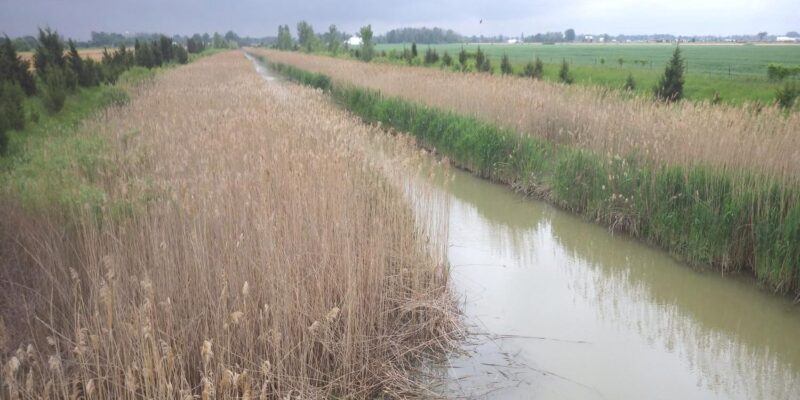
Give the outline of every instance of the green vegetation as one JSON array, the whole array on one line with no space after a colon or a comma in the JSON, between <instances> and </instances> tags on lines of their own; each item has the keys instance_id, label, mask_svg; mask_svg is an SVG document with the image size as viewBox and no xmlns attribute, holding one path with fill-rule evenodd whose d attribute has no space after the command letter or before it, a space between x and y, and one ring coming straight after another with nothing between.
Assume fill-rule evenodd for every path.
<instances>
[{"instance_id":1,"label":"green vegetation","mask_svg":"<svg viewBox=\"0 0 800 400\"><path fill-rule=\"evenodd\" d=\"M291 50L293 45L293 40L291 34L290 29L288 25L282 25L278 27L278 32L277 41L275 45L276 48L282 50Z\"/></svg>"},{"instance_id":2,"label":"green vegetation","mask_svg":"<svg viewBox=\"0 0 800 400\"><path fill-rule=\"evenodd\" d=\"M655 97L661 101L670 102L680 101L683 97L683 90L684 80L683 76L684 70L684 61L681 56L680 47L676 47L670 60L665 69L664 75L662 76L654 90Z\"/></svg>"},{"instance_id":3,"label":"green vegetation","mask_svg":"<svg viewBox=\"0 0 800 400\"><path fill-rule=\"evenodd\" d=\"M513 69L510 63L508 56L504 54L501 61L501 65L500 67L502 76L503 75L508 75L513 74Z\"/></svg>"},{"instance_id":4,"label":"green vegetation","mask_svg":"<svg viewBox=\"0 0 800 400\"><path fill-rule=\"evenodd\" d=\"M277 72L289 77L293 80L299 83L326 91L330 91L332 87L331 80L327 75L310 72L285 64L270 63L269 65ZM255 54L250 54L255 58L261 62L267 64L268 62L263 56Z\"/></svg>"},{"instance_id":5,"label":"green vegetation","mask_svg":"<svg viewBox=\"0 0 800 400\"><path fill-rule=\"evenodd\" d=\"M360 29L360 34L362 41L361 50L361 57L362 61L369 62L374 58L375 52L375 47L373 41L373 34L372 30L371 25L367 25Z\"/></svg>"},{"instance_id":6,"label":"green vegetation","mask_svg":"<svg viewBox=\"0 0 800 400\"><path fill-rule=\"evenodd\" d=\"M128 96L122 89L112 86L101 85L88 88L82 88L65 99L63 108L57 115L38 111L44 107L42 99L30 98L25 106L38 116L38 121L28 121L24 129L10 131L7 156L0 158L0 184L4 195L12 193L19 203L31 209L47 210L54 208L68 212L78 207L87 206L94 209L102 206L104 196L99 184L87 178L92 177L100 164L107 164L111 162L104 140L98 136L79 135L77 127L87 118L102 108L125 102Z\"/></svg>"},{"instance_id":7,"label":"green vegetation","mask_svg":"<svg viewBox=\"0 0 800 400\"><path fill-rule=\"evenodd\" d=\"M656 244L693 263L712 265L724 271L751 270L759 280L778 292L786 293L800 289L800 188L786 186L758 174L721 170L699 165L688 167L672 165L655 165L636 155L606 156L516 133L476 119L386 96L377 91L351 86L331 86L329 81L295 68L272 65L290 78L306 84L317 82L340 104L368 122L376 122L416 136L422 146L434 148L457 165L485 178L508 184L520 192L544 198L598 222Z\"/></svg>"},{"instance_id":8,"label":"green vegetation","mask_svg":"<svg viewBox=\"0 0 800 400\"><path fill-rule=\"evenodd\" d=\"M770 80L775 81L781 81L789 77L800 76L800 66L786 66L779 64L770 63L767 68L767 76Z\"/></svg>"},{"instance_id":9,"label":"green vegetation","mask_svg":"<svg viewBox=\"0 0 800 400\"><path fill-rule=\"evenodd\" d=\"M525 66L523 72L523 76L536 79L542 79L544 66L541 60L537 56L535 61L529 61Z\"/></svg>"},{"instance_id":10,"label":"green vegetation","mask_svg":"<svg viewBox=\"0 0 800 400\"><path fill-rule=\"evenodd\" d=\"M575 81L569 70L569 65L565 58L562 62L559 72L559 82L566 84L571 84Z\"/></svg>"},{"instance_id":11,"label":"green vegetation","mask_svg":"<svg viewBox=\"0 0 800 400\"><path fill-rule=\"evenodd\" d=\"M329 26L327 48L328 52L335 56L338 54L340 45L341 38L336 26L336 25L332 24Z\"/></svg>"},{"instance_id":12,"label":"green vegetation","mask_svg":"<svg viewBox=\"0 0 800 400\"><path fill-rule=\"evenodd\" d=\"M109 206L98 172L105 168L115 168L105 139L95 133L90 134L77 129L84 121L102 109L126 104L129 98L125 88L140 84L155 75L157 69L134 65L125 71L125 66L134 55L130 50L119 50L112 54L107 51L102 64L86 59L79 63L72 43L66 57L62 52L63 67L59 68L58 53L51 50L57 48L55 41L46 41L50 47L41 51L40 63L46 72L43 76L38 77L39 95L25 97L23 92L16 83L0 82L0 114L3 125L0 129L0 142L4 155L0 159L0 197L11 198L29 210L63 213L68 216L80 207L95 211L99 216L101 207ZM123 68L114 79L119 85L102 84L94 77L84 86L85 78L81 78L88 69L98 69L102 79L108 79L108 68ZM70 89L69 79L81 83ZM172 65L161 62L164 67ZM194 59L201 54L192 54Z\"/></svg>"},{"instance_id":13,"label":"green vegetation","mask_svg":"<svg viewBox=\"0 0 800 400\"><path fill-rule=\"evenodd\" d=\"M632 74L629 74L623 86L623 89L627 91L632 91L636 90L636 82Z\"/></svg>"},{"instance_id":14,"label":"green vegetation","mask_svg":"<svg viewBox=\"0 0 800 400\"><path fill-rule=\"evenodd\" d=\"M297 23L298 40L298 44L301 50L308 52L312 52L317 45L316 36L313 29L312 25L305 21L301 21Z\"/></svg>"},{"instance_id":15,"label":"green vegetation","mask_svg":"<svg viewBox=\"0 0 800 400\"><path fill-rule=\"evenodd\" d=\"M559 67L564 59L568 60L575 85L597 85L620 89L630 75L638 83L634 92L649 97L663 74L663 68L670 60L675 45L661 44L565 44L553 45L527 44L507 45L443 44L430 46L440 53L447 51L460 54L463 48L465 63L461 63L461 71L468 70L466 60L473 60L479 47L485 58L500 61L506 53L514 70L524 72L526 64L538 58L544 64L542 79L559 82ZM718 96L725 102L735 104L756 101L771 103L776 100L776 91L783 86L780 81L768 79L768 64L782 65L786 69L798 68L800 64L800 46L786 45L703 45L681 44L681 53L686 62L684 92L684 98L697 101L713 99ZM385 50L389 57L377 58L377 62L400 63L391 57L392 50L402 50L404 44L379 44L377 50Z\"/></svg>"},{"instance_id":16,"label":"green vegetation","mask_svg":"<svg viewBox=\"0 0 800 400\"><path fill-rule=\"evenodd\" d=\"M25 116L23 105L25 95L21 88L13 82L4 81L0 83L0 155L5 154L8 140L6 132L12 130L18 130L24 128Z\"/></svg>"},{"instance_id":17,"label":"green vegetation","mask_svg":"<svg viewBox=\"0 0 800 400\"><path fill-rule=\"evenodd\" d=\"M793 108L795 104L798 97L800 97L800 86L793 82L786 84L778 90L776 97L778 105L784 109L788 110Z\"/></svg>"}]
</instances>

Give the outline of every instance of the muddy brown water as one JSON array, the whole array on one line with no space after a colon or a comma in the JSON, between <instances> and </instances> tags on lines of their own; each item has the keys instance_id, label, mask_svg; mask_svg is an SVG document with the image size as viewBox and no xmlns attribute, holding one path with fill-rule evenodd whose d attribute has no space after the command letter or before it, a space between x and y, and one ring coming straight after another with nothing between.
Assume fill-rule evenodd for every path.
<instances>
[{"instance_id":1,"label":"muddy brown water","mask_svg":"<svg viewBox=\"0 0 800 400\"><path fill-rule=\"evenodd\" d=\"M800 399L800 306L758 288L750 278L721 276L716 272L693 269L660 250L619 235L541 202L525 199L504 186L493 184L456 169L423 174L424 180L441 190L448 203L448 253L454 291L459 299L471 334L462 350L452 355L439 371L448 378L442 394L453 397L525 399ZM256 69L271 84L285 84L255 60Z\"/></svg>"},{"instance_id":2,"label":"muddy brown water","mask_svg":"<svg viewBox=\"0 0 800 400\"><path fill-rule=\"evenodd\" d=\"M788 299L758 289L750 278L722 277L716 272L695 270L657 249L619 235L541 202L528 200L500 186L453 169L449 181L443 188L449 195L449 258L455 291L462 299L466 320L475 334L463 355L453 357L448 369L451 382L448 393L487 398L582 399L800 399L800 308Z\"/></svg>"}]
</instances>

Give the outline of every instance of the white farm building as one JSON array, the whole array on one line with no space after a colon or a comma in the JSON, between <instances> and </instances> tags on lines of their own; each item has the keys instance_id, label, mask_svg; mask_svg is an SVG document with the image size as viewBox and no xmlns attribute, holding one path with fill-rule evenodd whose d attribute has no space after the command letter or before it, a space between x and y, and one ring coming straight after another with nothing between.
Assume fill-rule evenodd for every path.
<instances>
[{"instance_id":1,"label":"white farm building","mask_svg":"<svg viewBox=\"0 0 800 400\"><path fill-rule=\"evenodd\" d=\"M361 46L363 42L361 38L356 36L351 36L346 42L347 45L352 46Z\"/></svg>"}]
</instances>

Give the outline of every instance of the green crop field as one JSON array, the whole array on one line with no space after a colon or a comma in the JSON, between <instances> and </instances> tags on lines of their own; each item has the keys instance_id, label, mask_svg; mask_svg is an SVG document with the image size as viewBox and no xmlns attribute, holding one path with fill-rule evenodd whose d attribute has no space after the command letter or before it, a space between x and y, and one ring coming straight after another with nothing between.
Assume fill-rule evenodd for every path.
<instances>
[{"instance_id":1,"label":"green crop field","mask_svg":"<svg viewBox=\"0 0 800 400\"><path fill-rule=\"evenodd\" d=\"M557 80L559 64L565 59L569 63L576 83L621 87L629 73L636 79L638 93L649 92L656 83L675 46L671 44L562 44L552 45L530 44L465 44L463 48L470 52L475 52L479 46L490 58L494 67L498 68L502 55L507 54L516 72L520 72L524 64L538 56L545 63L545 79ZM687 98L697 100L712 99L717 93L724 102L737 103L757 100L771 103L780 84L767 80L767 66L771 63L790 65L800 65L800 45L733 45L682 44L681 48L687 65L685 92ZM440 45L417 45L421 57L429 46L442 55L446 51L456 58L462 44L444 44ZM410 48L411 44L382 44L377 47L378 51L388 51Z\"/></svg>"}]
</instances>

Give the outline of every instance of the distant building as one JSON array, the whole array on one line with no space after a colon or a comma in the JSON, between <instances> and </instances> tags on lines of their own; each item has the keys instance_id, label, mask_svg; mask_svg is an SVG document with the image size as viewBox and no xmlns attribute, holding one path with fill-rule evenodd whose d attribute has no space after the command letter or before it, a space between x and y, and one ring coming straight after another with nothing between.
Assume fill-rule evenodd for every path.
<instances>
[{"instance_id":1,"label":"distant building","mask_svg":"<svg viewBox=\"0 0 800 400\"><path fill-rule=\"evenodd\" d=\"M791 43L798 42L798 38L796 38L785 36L780 36L776 38L776 42Z\"/></svg>"},{"instance_id":2,"label":"distant building","mask_svg":"<svg viewBox=\"0 0 800 400\"><path fill-rule=\"evenodd\" d=\"M593 35L585 35L583 39L584 42L592 43L594 40L594 39Z\"/></svg>"},{"instance_id":3,"label":"distant building","mask_svg":"<svg viewBox=\"0 0 800 400\"><path fill-rule=\"evenodd\" d=\"M509 39L508 41L507 39L507 44L516 44L520 43L520 40L516 39Z\"/></svg>"},{"instance_id":4,"label":"distant building","mask_svg":"<svg viewBox=\"0 0 800 400\"><path fill-rule=\"evenodd\" d=\"M352 36L346 41L347 45L352 46L360 46L364 43L363 42L361 38L356 36Z\"/></svg>"}]
</instances>

